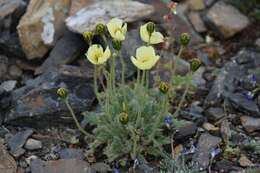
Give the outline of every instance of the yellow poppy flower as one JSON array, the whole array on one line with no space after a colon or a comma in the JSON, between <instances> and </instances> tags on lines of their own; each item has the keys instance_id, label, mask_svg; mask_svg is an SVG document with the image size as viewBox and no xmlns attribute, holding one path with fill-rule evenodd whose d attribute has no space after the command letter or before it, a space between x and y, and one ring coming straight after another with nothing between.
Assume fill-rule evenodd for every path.
<instances>
[{"instance_id":1,"label":"yellow poppy flower","mask_svg":"<svg viewBox=\"0 0 260 173\"><path fill-rule=\"evenodd\" d=\"M148 70L150 69L156 64L160 57L155 54L155 51L153 47L151 46L142 46L136 50L136 57L133 57L132 55L131 59L132 63L138 68L142 70Z\"/></svg>"},{"instance_id":2,"label":"yellow poppy flower","mask_svg":"<svg viewBox=\"0 0 260 173\"><path fill-rule=\"evenodd\" d=\"M163 42L164 37L163 36L160 32L158 32L154 31L150 34L147 29L147 25L148 23L146 24L141 26L140 29L140 35L142 40L147 43L152 44L157 44Z\"/></svg>"},{"instance_id":3,"label":"yellow poppy flower","mask_svg":"<svg viewBox=\"0 0 260 173\"><path fill-rule=\"evenodd\" d=\"M108 46L105 51L103 49L101 45L95 44L90 47L89 48L86 54L85 54L90 62L96 65L102 64L106 62L109 58L111 56L111 52Z\"/></svg>"},{"instance_id":4,"label":"yellow poppy flower","mask_svg":"<svg viewBox=\"0 0 260 173\"><path fill-rule=\"evenodd\" d=\"M117 18L113 18L107 25L108 30L112 38L116 40L121 41L125 40L125 36L127 31L127 24L122 22L122 20Z\"/></svg>"}]
</instances>

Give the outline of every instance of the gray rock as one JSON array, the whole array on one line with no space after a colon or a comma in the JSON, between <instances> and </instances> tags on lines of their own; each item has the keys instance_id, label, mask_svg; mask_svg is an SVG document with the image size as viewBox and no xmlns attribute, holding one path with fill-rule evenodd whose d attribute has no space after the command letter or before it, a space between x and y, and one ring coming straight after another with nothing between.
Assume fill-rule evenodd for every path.
<instances>
[{"instance_id":1,"label":"gray rock","mask_svg":"<svg viewBox=\"0 0 260 173\"><path fill-rule=\"evenodd\" d=\"M8 58L6 56L0 55L0 81L4 80L5 78L5 76L8 70Z\"/></svg>"},{"instance_id":2,"label":"gray rock","mask_svg":"<svg viewBox=\"0 0 260 173\"><path fill-rule=\"evenodd\" d=\"M111 169L109 165L102 162L97 162L99 163L95 163L91 165L91 168L97 172L102 173L106 173L111 171Z\"/></svg>"},{"instance_id":3,"label":"gray rock","mask_svg":"<svg viewBox=\"0 0 260 173\"><path fill-rule=\"evenodd\" d=\"M234 162L226 160L220 160L222 161L217 161L215 165L215 169L222 172L237 173L243 172L244 169L235 165Z\"/></svg>"},{"instance_id":4,"label":"gray rock","mask_svg":"<svg viewBox=\"0 0 260 173\"><path fill-rule=\"evenodd\" d=\"M206 21L208 25L209 26L215 31L221 35L222 37L227 38L234 36L237 33L241 31L249 25L249 19L241 13L234 7L221 1L220 1L216 3L209 9L209 10L206 15Z\"/></svg>"},{"instance_id":5,"label":"gray rock","mask_svg":"<svg viewBox=\"0 0 260 173\"><path fill-rule=\"evenodd\" d=\"M36 69L35 74L40 74L44 72L51 71L56 68L60 66L65 64L70 63L77 58L79 54L83 52L85 47L85 43L82 36L68 31L64 35L60 40L58 40L56 44L50 53L49 57L48 57L40 67Z\"/></svg>"},{"instance_id":6,"label":"gray rock","mask_svg":"<svg viewBox=\"0 0 260 173\"><path fill-rule=\"evenodd\" d=\"M28 150L35 150L43 148L42 147L42 142L31 138L30 139L29 138L25 144L24 148Z\"/></svg>"},{"instance_id":7,"label":"gray rock","mask_svg":"<svg viewBox=\"0 0 260 173\"><path fill-rule=\"evenodd\" d=\"M74 32L81 33L85 31L93 31L95 28L96 24L101 23L107 23L111 18L116 17L123 19L124 19L125 22L133 22L139 19L149 15L154 12L154 8L150 5L135 1L110 0L106 0L108 1L97 1L92 4L89 5L79 11L74 15L67 18L66 20L66 24L69 29ZM122 9L120 10L114 10L116 9Z\"/></svg>"},{"instance_id":8,"label":"gray rock","mask_svg":"<svg viewBox=\"0 0 260 173\"><path fill-rule=\"evenodd\" d=\"M196 124L192 123L187 123L187 124L180 127L176 129L176 133L174 137L174 139L179 140L186 140L192 136L196 134L198 127L197 128Z\"/></svg>"},{"instance_id":9,"label":"gray rock","mask_svg":"<svg viewBox=\"0 0 260 173\"><path fill-rule=\"evenodd\" d=\"M260 130L260 118L255 118L247 116L242 116L241 118L240 116L241 123L247 132L249 133L253 132L257 130Z\"/></svg>"},{"instance_id":10,"label":"gray rock","mask_svg":"<svg viewBox=\"0 0 260 173\"><path fill-rule=\"evenodd\" d=\"M21 77L23 73L23 71L16 65L11 65L9 68L8 73L12 78L17 79Z\"/></svg>"},{"instance_id":11,"label":"gray rock","mask_svg":"<svg viewBox=\"0 0 260 173\"><path fill-rule=\"evenodd\" d=\"M42 75L34 79L27 82L26 86L20 88L13 91L12 96L12 101L10 111L7 111L5 121L9 123L15 124L28 123L27 125L37 127L37 128L47 126L52 122L53 123L61 121L62 116L70 116L70 115L63 101L59 99L56 93L59 87L66 87L69 92L69 101L72 107L76 113L81 112L88 110L91 106L95 98L95 95L92 86L92 73L90 69L82 69L76 66L64 65L54 71L49 72ZM66 122L63 118L62 123Z\"/></svg>"},{"instance_id":12,"label":"gray rock","mask_svg":"<svg viewBox=\"0 0 260 173\"><path fill-rule=\"evenodd\" d=\"M224 110L221 108L216 107L212 107L208 109L205 111L205 113L206 115L209 120L215 122L219 120L225 116Z\"/></svg>"},{"instance_id":13,"label":"gray rock","mask_svg":"<svg viewBox=\"0 0 260 173\"><path fill-rule=\"evenodd\" d=\"M167 22L162 22L164 23L160 26L167 31L169 35L173 38L179 43L179 38L181 34L181 33L186 32L190 34L192 39L191 40L189 46L194 46L204 42L203 38L193 29L192 25L186 15L188 12L188 8L187 4L183 3L179 4L178 3L177 14L178 15L173 15L171 19ZM156 8L156 14L155 12L153 16L151 16L151 20L153 20L157 22L157 23L161 23L162 21L163 16L165 16L165 12L169 10L165 3L161 1L153 0L155 8ZM152 1L152 0L149 0L149 4Z\"/></svg>"},{"instance_id":14,"label":"gray rock","mask_svg":"<svg viewBox=\"0 0 260 173\"><path fill-rule=\"evenodd\" d=\"M84 158L84 154L82 150L81 149L65 148L67 149L63 149L58 152L59 155L61 159L74 159L83 160Z\"/></svg>"},{"instance_id":15,"label":"gray rock","mask_svg":"<svg viewBox=\"0 0 260 173\"><path fill-rule=\"evenodd\" d=\"M198 146L196 151L193 157L193 159L196 163L200 164L199 165L202 169L206 169L208 167L210 160L210 155L211 151L217 147L220 143L221 142L221 138L214 136L213 136L209 134L202 134L199 139Z\"/></svg>"},{"instance_id":16,"label":"gray rock","mask_svg":"<svg viewBox=\"0 0 260 173\"><path fill-rule=\"evenodd\" d=\"M16 26L19 19L22 15L24 12L26 8L26 3L22 0L11 0L13 1L7 0L1 0L0 3L0 31L3 30L8 30L13 29L12 26Z\"/></svg>"},{"instance_id":17,"label":"gray rock","mask_svg":"<svg viewBox=\"0 0 260 173\"><path fill-rule=\"evenodd\" d=\"M10 92L16 87L17 81L13 80L11 80L3 82L0 86L1 89L0 90L2 89L6 92Z\"/></svg>"},{"instance_id":18,"label":"gray rock","mask_svg":"<svg viewBox=\"0 0 260 173\"><path fill-rule=\"evenodd\" d=\"M205 67L201 67L193 74L192 83L193 85L198 88L204 88L206 83L206 81L203 77L203 75L205 71Z\"/></svg>"},{"instance_id":19,"label":"gray rock","mask_svg":"<svg viewBox=\"0 0 260 173\"><path fill-rule=\"evenodd\" d=\"M29 129L27 130L21 131L16 134L7 141L8 147L9 147L12 154L18 156L16 155L20 155L22 152L23 154L22 150L21 150L28 138L32 135L33 131L34 130ZM17 154L18 153L20 154Z\"/></svg>"},{"instance_id":20,"label":"gray rock","mask_svg":"<svg viewBox=\"0 0 260 173\"><path fill-rule=\"evenodd\" d=\"M236 93L228 95L228 97L227 97L232 104L233 106L234 107L239 110L243 112L253 114L255 116L260 116L260 111L256 103L256 102L253 101L246 98L243 94L239 93Z\"/></svg>"},{"instance_id":21,"label":"gray rock","mask_svg":"<svg viewBox=\"0 0 260 173\"><path fill-rule=\"evenodd\" d=\"M190 12L188 16L190 21L197 32L206 32L207 30L207 29L200 15L200 13L196 12Z\"/></svg>"},{"instance_id":22,"label":"gray rock","mask_svg":"<svg viewBox=\"0 0 260 173\"><path fill-rule=\"evenodd\" d=\"M202 10L206 8L204 1L205 0L190 0L188 1L189 7L190 9L195 10Z\"/></svg>"},{"instance_id":23,"label":"gray rock","mask_svg":"<svg viewBox=\"0 0 260 173\"><path fill-rule=\"evenodd\" d=\"M15 33L4 32L0 32L0 51L7 55L11 57L13 56L15 57L19 57L24 58L25 56L25 55L19 41L18 35Z\"/></svg>"},{"instance_id":24,"label":"gray rock","mask_svg":"<svg viewBox=\"0 0 260 173\"><path fill-rule=\"evenodd\" d=\"M49 161L45 162L41 160L37 159L35 159L31 161L30 169L31 167L31 173L96 173L90 167L90 165L86 162L82 160L70 159L53 161Z\"/></svg>"},{"instance_id":25,"label":"gray rock","mask_svg":"<svg viewBox=\"0 0 260 173\"><path fill-rule=\"evenodd\" d=\"M260 49L260 38L259 38L258 39L257 38L255 42L256 46L258 46Z\"/></svg>"},{"instance_id":26,"label":"gray rock","mask_svg":"<svg viewBox=\"0 0 260 173\"><path fill-rule=\"evenodd\" d=\"M260 64L259 58L260 54L258 51L251 49L242 49L242 50L238 52L235 56L231 58L231 61L225 64L225 65L220 71L216 79L215 80L213 85L208 95L205 100L204 104L207 105L213 105L222 101L222 99L226 99L230 96L229 95L234 93L240 86L238 86L241 80L242 79L246 78L247 75L248 77L248 72L256 70L257 68Z\"/></svg>"},{"instance_id":27,"label":"gray rock","mask_svg":"<svg viewBox=\"0 0 260 173\"><path fill-rule=\"evenodd\" d=\"M17 169L17 165L16 162L13 157L10 156L5 148L3 144L3 141L0 137L0 172L3 173L16 173Z\"/></svg>"}]
</instances>

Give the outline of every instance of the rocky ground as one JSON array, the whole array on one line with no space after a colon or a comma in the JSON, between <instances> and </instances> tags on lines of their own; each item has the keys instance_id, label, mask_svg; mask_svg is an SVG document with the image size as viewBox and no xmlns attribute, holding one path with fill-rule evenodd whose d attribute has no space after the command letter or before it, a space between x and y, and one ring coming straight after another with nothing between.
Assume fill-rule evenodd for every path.
<instances>
[{"instance_id":1,"label":"rocky ground","mask_svg":"<svg viewBox=\"0 0 260 173\"><path fill-rule=\"evenodd\" d=\"M109 172L113 168L100 160L94 163L93 159L86 157L87 144L83 142L82 137L75 127L64 104L56 97L56 91L60 86L65 86L70 90L72 106L77 113L95 109L95 98L92 85L92 66L85 60L84 56L87 46L80 34L86 30L92 30L95 25L100 22L106 23L112 16L122 18L129 23L128 41L123 44L123 54L127 62L141 43L137 26L152 19L164 33L177 39L181 32L189 32L192 37L191 45L182 54L183 59L176 71L180 74L185 74L190 69L187 62L190 58L197 57L202 60L203 66L197 71L193 82L197 87L196 92L190 95L181 112L180 118L190 121L190 124L179 128L175 134L175 146L189 148L194 145L193 160L199 163L201 169L207 169L211 165L212 172L231 172L238 173L250 167L259 168L260 160L260 90L256 89L260 87L260 21L242 12L227 0L190 0L179 2L178 13L166 22L162 19L169 11L166 4L158 0L142 0L138 1L122 0L115 0L111 2L99 0L58 0L54 1L36 0L0 0L0 150L0 173L60 173ZM159 47L163 62L174 57L173 53L178 51L178 42L171 47L167 43ZM217 155L212 163L212 152L217 148L223 149L223 145L228 143L229 148ZM147 166L140 166L140 172L158 172ZM128 79L133 79L134 69L129 62ZM163 73L163 77L167 76L167 70L163 69L159 64L157 70Z\"/></svg>"}]
</instances>

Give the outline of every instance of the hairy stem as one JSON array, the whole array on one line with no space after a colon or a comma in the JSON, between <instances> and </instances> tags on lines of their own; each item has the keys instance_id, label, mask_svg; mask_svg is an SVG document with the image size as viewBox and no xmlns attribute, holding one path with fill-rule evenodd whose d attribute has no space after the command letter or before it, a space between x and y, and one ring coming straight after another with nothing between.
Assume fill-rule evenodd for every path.
<instances>
[{"instance_id":1,"label":"hairy stem","mask_svg":"<svg viewBox=\"0 0 260 173\"><path fill-rule=\"evenodd\" d=\"M187 83L186 84L185 89L181 99L175 112L173 116L174 117L178 116L180 110L185 100L187 94L190 86L190 82L189 82Z\"/></svg>"},{"instance_id":2,"label":"hairy stem","mask_svg":"<svg viewBox=\"0 0 260 173\"><path fill-rule=\"evenodd\" d=\"M101 103L101 101L99 97L98 88L98 83L97 85L98 76L97 78L98 74L98 68L95 64L94 69L94 91L96 96L99 103Z\"/></svg>"},{"instance_id":3,"label":"hairy stem","mask_svg":"<svg viewBox=\"0 0 260 173\"><path fill-rule=\"evenodd\" d=\"M81 132L85 135L92 138L92 135L91 135L82 128L78 120L77 119L77 118L72 108L69 103L68 99L65 99L65 102L66 106L68 109L77 127L80 131Z\"/></svg>"},{"instance_id":4,"label":"hairy stem","mask_svg":"<svg viewBox=\"0 0 260 173\"><path fill-rule=\"evenodd\" d=\"M125 75L126 65L122 56L120 56L118 50L117 52L118 57L119 56L122 68L121 71L121 84L123 84L124 86L125 82Z\"/></svg>"},{"instance_id":5,"label":"hairy stem","mask_svg":"<svg viewBox=\"0 0 260 173\"><path fill-rule=\"evenodd\" d=\"M149 70L147 70L146 73L146 87L148 90L149 86Z\"/></svg>"},{"instance_id":6,"label":"hairy stem","mask_svg":"<svg viewBox=\"0 0 260 173\"><path fill-rule=\"evenodd\" d=\"M146 74L145 76L146 72L147 71L143 70L142 73L141 85L144 86L145 82L145 78Z\"/></svg>"},{"instance_id":7,"label":"hairy stem","mask_svg":"<svg viewBox=\"0 0 260 173\"><path fill-rule=\"evenodd\" d=\"M181 46L179 51L178 54L175 59L172 59L172 65L171 76L170 80L172 81L172 77L176 74L177 66L177 64L179 60L184 49L184 48L185 47Z\"/></svg>"}]
</instances>

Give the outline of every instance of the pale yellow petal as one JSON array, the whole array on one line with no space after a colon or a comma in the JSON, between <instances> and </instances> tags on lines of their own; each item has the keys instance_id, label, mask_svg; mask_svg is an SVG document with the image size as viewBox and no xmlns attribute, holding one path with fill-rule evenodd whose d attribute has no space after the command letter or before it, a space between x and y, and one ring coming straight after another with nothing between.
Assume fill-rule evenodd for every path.
<instances>
[{"instance_id":1,"label":"pale yellow petal","mask_svg":"<svg viewBox=\"0 0 260 173\"><path fill-rule=\"evenodd\" d=\"M103 51L101 46L95 44L95 45L90 46L88 50L86 55L89 61L94 64L97 64L98 60L97 58L97 54L100 54L100 51L104 52ZM99 47L100 47L101 47L100 49Z\"/></svg>"},{"instance_id":2,"label":"pale yellow petal","mask_svg":"<svg viewBox=\"0 0 260 173\"><path fill-rule=\"evenodd\" d=\"M135 57L131 56L131 60L134 65L138 68L139 68L139 63Z\"/></svg>"},{"instance_id":3,"label":"pale yellow petal","mask_svg":"<svg viewBox=\"0 0 260 173\"><path fill-rule=\"evenodd\" d=\"M106 59L109 59L111 55L111 51L110 51L109 47L107 47L103 55Z\"/></svg>"},{"instance_id":4,"label":"pale yellow petal","mask_svg":"<svg viewBox=\"0 0 260 173\"><path fill-rule=\"evenodd\" d=\"M164 37L163 36L160 32L153 32L150 39L150 44L157 44L163 42Z\"/></svg>"},{"instance_id":5,"label":"pale yellow petal","mask_svg":"<svg viewBox=\"0 0 260 173\"><path fill-rule=\"evenodd\" d=\"M127 23L125 23L122 28L123 33L126 34L127 30Z\"/></svg>"},{"instance_id":6,"label":"pale yellow petal","mask_svg":"<svg viewBox=\"0 0 260 173\"><path fill-rule=\"evenodd\" d=\"M117 40L121 41L125 40L125 36L119 29L115 34L114 39Z\"/></svg>"},{"instance_id":7,"label":"pale yellow petal","mask_svg":"<svg viewBox=\"0 0 260 173\"><path fill-rule=\"evenodd\" d=\"M122 20L117 18L113 18L113 20L112 18L110 22L118 28L121 28L123 24L123 21Z\"/></svg>"},{"instance_id":8,"label":"pale yellow petal","mask_svg":"<svg viewBox=\"0 0 260 173\"><path fill-rule=\"evenodd\" d=\"M132 63L139 69L141 70L145 70L146 68L146 64L141 61L138 60L132 56L131 59Z\"/></svg>"},{"instance_id":9,"label":"pale yellow petal","mask_svg":"<svg viewBox=\"0 0 260 173\"><path fill-rule=\"evenodd\" d=\"M148 32L147 29L147 24L143 25L140 27L140 36L143 41L148 43L149 41L149 37L150 37Z\"/></svg>"},{"instance_id":10,"label":"pale yellow petal","mask_svg":"<svg viewBox=\"0 0 260 173\"><path fill-rule=\"evenodd\" d=\"M116 30L116 26L112 23L108 23L107 26L109 32L112 38L113 36L114 38Z\"/></svg>"},{"instance_id":11,"label":"pale yellow petal","mask_svg":"<svg viewBox=\"0 0 260 173\"><path fill-rule=\"evenodd\" d=\"M148 57L148 58L151 57L155 56L155 51L153 47L151 46L141 46L143 47L139 47L136 51L136 55L137 59L143 60Z\"/></svg>"}]
</instances>

